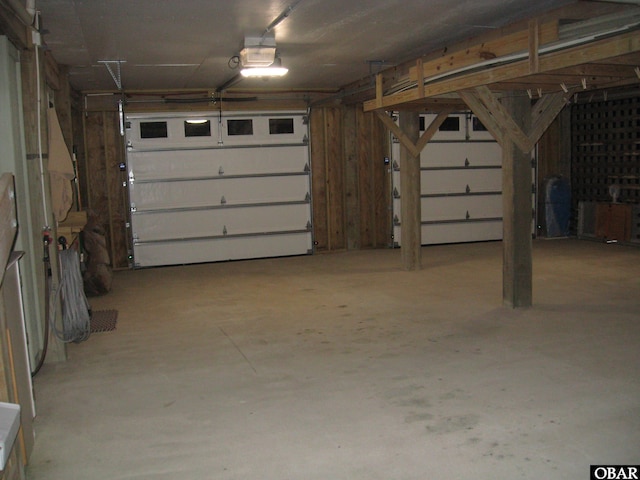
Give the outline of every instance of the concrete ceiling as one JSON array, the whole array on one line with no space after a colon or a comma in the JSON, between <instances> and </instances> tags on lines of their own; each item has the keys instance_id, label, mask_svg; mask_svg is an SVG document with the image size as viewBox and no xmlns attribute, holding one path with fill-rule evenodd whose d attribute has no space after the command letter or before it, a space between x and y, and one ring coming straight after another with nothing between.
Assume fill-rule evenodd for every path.
<instances>
[{"instance_id":1,"label":"concrete ceiling","mask_svg":"<svg viewBox=\"0 0 640 480\"><path fill-rule=\"evenodd\" d=\"M229 67L230 59L239 53L246 35L261 35L280 15L289 14L273 29L282 63L291 70L285 78L244 80L236 86L251 88L298 89L336 89L393 65L412 59L459 41L486 33L509 24L573 2L569 0L348 0L181 0L37 0L36 7L41 13L44 43L59 64L69 66L70 82L75 89L87 91L115 90L115 82L103 62L121 60L121 85L126 90L215 89L230 81L239 72Z\"/></svg>"}]
</instances>

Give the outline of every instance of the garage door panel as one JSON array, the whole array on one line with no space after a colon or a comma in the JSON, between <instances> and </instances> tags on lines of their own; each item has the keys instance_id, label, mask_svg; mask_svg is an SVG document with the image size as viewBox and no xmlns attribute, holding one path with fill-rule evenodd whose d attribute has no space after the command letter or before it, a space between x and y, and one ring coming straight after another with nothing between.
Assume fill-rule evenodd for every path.
<instances>
[{"instance_id":1,"label":"garage door panel","mask_svg":"<svg viewBox=\"0 0 640 480\"><path fill-rule=\"evenodd\" d=\"M461 169L457 170L425 170L421 171L421 190L423 194L438 194L476 192L500 192L502 187L502 181L500 171L492 169Z\"/></svg>"},{"instance_id":2,"label":"garage door panel","mask_svg":"<svg viewBox=\"0 0 640 480\"><path fill-rule=\"evenodd\" d=\"M423 150L420 158L421 167L425 168L434 167L460 167L469 166L473 167L488 166L501 166L501 147L495 142L461 142L457 143L449 142L429 142Z\"/></svg>"},{"instance_id":3,"label":"garage door panel","mask_svg":"<svg viewBox=\"0 0 640 480\"><path fill-rule=\"evenodd\" d=\"M422 245L430 245L484 241L501 240L503 233L501 220L493 220L489 221L469 221L453 223L433 224L423 224L421 227ZM394 241L397 245L401 245L401 230L400 226L394 226Z\"/></svg>"},{"instance_id":4,"label":"garage door panel","mask_svg":"<svg viewBox=\"0 0 640 480\"><path fill-rule=\"evenodd\" d=\"M129 153L129 168L135 172L135 181L242 175L251 175L304 172L308 168L306 156L306 146L288 147L274 147L270 146L263 148L258 152L243 148L157 151L142 151Z\"/></svg>"},{"instance_id":5,"label":"garage door panel","mask_svg":"<svg viewBox=\"0 0 640 480\"><path fill-rule=\"evenodd\" d=\"M137 266L153 266L186 264L210 262L296 255L302 255L310 253L312 248L311 232L301 232L303 233L241 237L229 236L225 238L220 238L171 242L159 242L139 243L135 244L136 255L135 259ZM180 252L180 255L176 255L176 251Z\"/></svg>"},{"instance_id":6,"label":"garage door panel","mask_svg":"<svg viewBox=\"0 0 640 480\"><path fill-rule=\"evenodd\" d=\"M301 176L246 178L232 178L213 180L204 180L169 182L137 183L131 189L131 201L135 206L136 210L152 210L173 208L200 207L228 204L235 205L270 202L297 201L304 200L309 191L307 174Z\"/></svg>"},{"instance_id":7,"label":"garage door panel","mask_svg":"<svg viewBox=\"0 0 640 480\"><path fill-rule=\"evenodd\" d=\"M196 238L217 235L259 234L280 231L294 231L305 230L310 221L308 204L301 204L248 207L240 209L230 207L207 210L174 211L155 213L134 214L132 218L133 235L138 241L163 240L174 238Z\"/></svg>"},{"instance_id":8,"label":"garage door panel","mask_svg":"<svg viewBox=\"0 0 640 480\"><path fill-rule=\"evenodd\" d=\"M424 245L455 243L496 240L502 239L502 220L497 221L469 222L441 225L422 225L422 236Z\"/></svg>"},{"instance_id":9,"label":"garage door panel","mask_svg":"<svg viewBox=\"0 0 640 480\"><path fill-rule=\"evenodd\" d=\"M422 198L421 203L421 211L422 221L459 220L490 218L500 218L502 215L502 199L501 195L442 197L436 198Z\"/></svg>"}]
</instances>

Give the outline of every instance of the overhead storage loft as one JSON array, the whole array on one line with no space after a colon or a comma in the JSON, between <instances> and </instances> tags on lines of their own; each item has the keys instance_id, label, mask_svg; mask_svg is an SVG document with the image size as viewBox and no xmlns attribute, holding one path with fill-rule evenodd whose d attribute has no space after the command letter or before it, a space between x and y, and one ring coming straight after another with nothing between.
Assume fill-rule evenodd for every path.
<instances>
[{"instance_id":1,"label":"overhead storage loft","mask_svg":"<svg viewBox=\"0 0 640 480\"><path fill-rule=\"evenodd\" d=\"M497 36L471 40L462 46L447 48L440 52L379 73L375 77L375 98L364 101L364 110L375 112L388 129L393 132L401 145L402 222L398 222L403 243L403 264L406 269L420 269L425 226L429 224L422 216L422 205L431 194L424 192L425 180L421 179L421 154L453 109L469 108L502 148L502 218L502 237L504 248L503 300L506 305L527 306L532 304L532 235L531 212L535 210L537 199L531 199L531 187L536 181L531 169L531 155L544 134L567 104L579 102L581 96L592 100L596 94L604 96L640 82L640 8L633 6L622 10L576 19L576 11L560 10L505 29ZM422 133L417 130L418 111L440 112ZM391 114L400 110L400 125L391 120ZM464 218L471 220L468 210Z\"/></svg>"},{"instance_id":2,"label":"overhead storage loft","mask_svg":"<svg viewBox=\"0 0 640 480\"><path fill-rule=\"evenodd\" d=\"M525 23L508 28L499 36L469 40L465 45L451 47L393 69L381 72L376 76L375 97L364 102L365 111L380 109L432 108L453 103L458 93L484 86L496 92L514 92L536 99L548 94L561 93L567 97L637 84L640 79L640 42L638 32L640 24L640 7L628 6L620 11L592 18L576 19L577 11L564 9L546 16L533 19Z\"/></svg>"}]
</instances>

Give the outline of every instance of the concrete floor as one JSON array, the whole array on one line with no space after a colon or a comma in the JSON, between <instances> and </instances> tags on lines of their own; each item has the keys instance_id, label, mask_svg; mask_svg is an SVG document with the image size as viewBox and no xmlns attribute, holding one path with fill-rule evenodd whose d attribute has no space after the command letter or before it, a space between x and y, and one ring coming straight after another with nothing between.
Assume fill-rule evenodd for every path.
<instances>
[{"instance_id":1,"label":"concrete floor","mask_svg":"<svg viewBox=\"0 0 640 480\"><path fill-rule=\"evenodd\" d=\"M35 380L38 410L36 447L26 474L29 480L112 479L308 479L588 479L590 464L636 464L640 462L640 249L575 240L535 241L534 246L534 308L515 310L501 307L501 243L491 243L423 248L423 271L402 272L399 251L383 250L119 272L115 276L112 294L90 300L94 309L118 308L119 322L116 332L94 334L86 343L69 345L67 363L45 365Z\"/></svg>"}]
</instances>

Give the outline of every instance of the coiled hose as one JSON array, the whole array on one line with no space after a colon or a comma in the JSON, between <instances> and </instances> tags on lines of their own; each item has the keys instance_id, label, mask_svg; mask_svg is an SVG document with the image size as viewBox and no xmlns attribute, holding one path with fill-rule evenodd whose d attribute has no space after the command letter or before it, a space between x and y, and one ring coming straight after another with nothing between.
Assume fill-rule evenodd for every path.
<instances>
[{"instance_id":1,"label":"coiled hose","mask_svg":"<svg viewBox=\"0 0 640 480\"><path fill-rule=\"evenodd\" d=\"M57 308L57 303L62 299L62 311L63 317L62 330L58 329L55 323L55 313L51 316L50 329L60 341L67 343L73 342L79 343L88 339L91 333L90 312L90 307L84 292L83 281L81 273L78 252L72 248L59 251L59 256L61 272L60 293L49 296L55 304L50 307L55 312Z\"/></svg>"}]
</instances>

